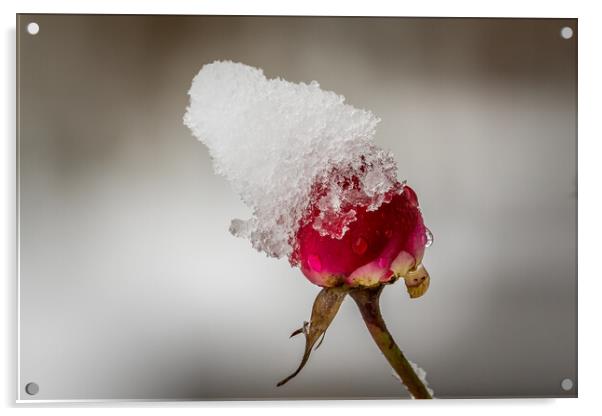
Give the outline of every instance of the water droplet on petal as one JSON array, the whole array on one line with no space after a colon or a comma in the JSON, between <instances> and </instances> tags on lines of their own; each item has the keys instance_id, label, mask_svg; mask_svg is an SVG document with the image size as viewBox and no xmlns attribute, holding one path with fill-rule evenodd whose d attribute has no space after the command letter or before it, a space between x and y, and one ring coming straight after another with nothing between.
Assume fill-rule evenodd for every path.
<instances>
[{"instance_id":1,"label":"water droplet on petal","mask_svg":"<svg viewBox=\"0 0 602 416\"><path fill-rule=\"evenodd\" d=\"M359 255L363 255L366 251L368 247L368 243L363 237L359 237L353 242L352 247L353 252Z\"/></svg>"},{"instance_id":2,"label":"water droplet on petal","mask_svg":"<svg viewBox=\"0 0 602 416\"><path fill-rule=\"evenodd\" d=\"M425 247L429 247L433 244L434 238L432 233L429 229L425 227L426 229L425 233L426 239Z\"/></svg>"},{"instance_id":3,"label":"water droplet on petal","mask_svg":"<svg viewBox=\"0 0 602 416\"><path fill-rule=\"evenodd\" d=\"M308 264L310 268L317 272L321 272L322 268L321 261L319 256L315 254L312 254L308 256Z\"/></svg>"}]
</instances>

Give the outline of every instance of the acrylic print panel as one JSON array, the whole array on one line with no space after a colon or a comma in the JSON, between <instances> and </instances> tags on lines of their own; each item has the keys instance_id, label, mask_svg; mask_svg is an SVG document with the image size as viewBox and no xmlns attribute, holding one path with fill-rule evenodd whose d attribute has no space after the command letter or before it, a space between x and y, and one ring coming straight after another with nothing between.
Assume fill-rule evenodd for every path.
<instances>
[{"instance_id":1,"label":"acrylic print panel","mask_svg":"<svg viewBox=\"0 0 602 416\"><path fill-rule=\"evenodd\" d=\"M18 15L19 339L19 400L158 400L411 398L434 394L436 398L573 397L577 396L576 300L576 127L577 23L576 19L512 19L55 15ZM306 345L315 346L326 328L326 336L296 377L276 386L299 366Z\"/></svg>"}]
</instances>

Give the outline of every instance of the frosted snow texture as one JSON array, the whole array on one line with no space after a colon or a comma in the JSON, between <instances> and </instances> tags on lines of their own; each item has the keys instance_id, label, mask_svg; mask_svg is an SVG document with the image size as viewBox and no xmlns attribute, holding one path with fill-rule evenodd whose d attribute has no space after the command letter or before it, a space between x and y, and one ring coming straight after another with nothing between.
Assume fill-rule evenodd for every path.
<instances>
[{"instance_id":1,"label":"frosted snow texture","mask_svg":"<svg viewBox=\"0 0 602 416\"><path fill-rule=\"evenodd\" d=\"M355 217L354 206L363 205L372 210L380 206L386 192L395 186L397 168L391 154L376 147L373 141L376 125L380 121L372 112L355 108L345 103L345 98L333 92L322 90L317 82L295 84L279 78L268 80L260 69L238 63L216 61L203 67L193 80L189 93L190 102L183 120L195 136L208 147L216 172L226 177L243 200L253 211L253 218L246 220L234 219L229 229L233 234L250 239L254 248L275 257L290 256L293 251L296 231L307 218L308 208L313 204L320 209L314 227L323 235L341 239ZM356 179L351 187L348 182L352 176Z\"/></svg>"}]
</instances>

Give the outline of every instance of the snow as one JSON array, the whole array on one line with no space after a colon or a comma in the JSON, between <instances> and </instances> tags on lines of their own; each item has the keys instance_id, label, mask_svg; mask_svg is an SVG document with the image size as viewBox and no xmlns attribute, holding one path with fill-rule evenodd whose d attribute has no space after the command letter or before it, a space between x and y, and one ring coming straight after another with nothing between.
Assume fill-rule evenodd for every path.
<instances>
[{"instance_id":1,"label":"snow","mask_svg":"<svg viewBox=\"0 0 602 416\"><path fill-rule=\"evenodd\" d=\"M374 142L375 129L380 119L370 111L358 109L346 103L344 96L321 89L317 82L293 83L279 78L267 79L262 70L239 63L217 61L203 66L193 80L189 93L190 102L183 120L192 132L209 150L215 172L224 176L253 212L252 218L246 220L234 219L229 230L236 236L248 238L256 249L276 258L292 255L295 242L295 234L303 222L307 220L310 206L314 203L320 212L313 226L324 236L341 239L355 218L354 206L362 205L374 211L383 203L384 194L396 185L397 166L391 154L377 147ZM348 178L355 178L352 184Z\"/></svg>"}]
</instances>

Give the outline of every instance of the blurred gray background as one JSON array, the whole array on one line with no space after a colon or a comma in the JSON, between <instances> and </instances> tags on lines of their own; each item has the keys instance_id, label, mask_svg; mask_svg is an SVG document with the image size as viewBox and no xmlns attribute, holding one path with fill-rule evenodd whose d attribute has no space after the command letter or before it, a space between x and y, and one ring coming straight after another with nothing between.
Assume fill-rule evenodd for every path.
<instances>
[{"instance_id":1,"label":"blurred gray background","mask_svg":"<svg viewBox=\"0 0 602 416\"><path fill-rule=\"evenodd\" d=\"M224 58L263 68L268 77L279 76L295 82L317 80L323 88L345 95L351 105L372 110L381 118L376 143L394 152L401 176L418 192L425 220L436 239L424 258L433 282L426 296L411 302L401 284L385 288L382 301L383 315L403 351L424 369L437 397L543 397L576 396L576 309L576 143L577 21L573 19L477 19L42 15L18 15L18 106L20 205L20 399L219 399L408 397L369 336L354 303L348 299L303 373L279 389L274 384L295 369L302 355L303 339L288 337L308 316L318 290L284 260L269 259L227 232L231 218L248 218L249 212L223 178L214 175L206 148L194 139L182 122L191 80L204 64ZM23 388L29 381L39 384L39 394L28 397ZM38 22L41 31L33 37L25 30L30 21ZM568 40L559 35L562 27L571 26L576 36ZM565 377L574 380L574 388L566 393L559 385Z\"/></svg>"}]
</instances>

